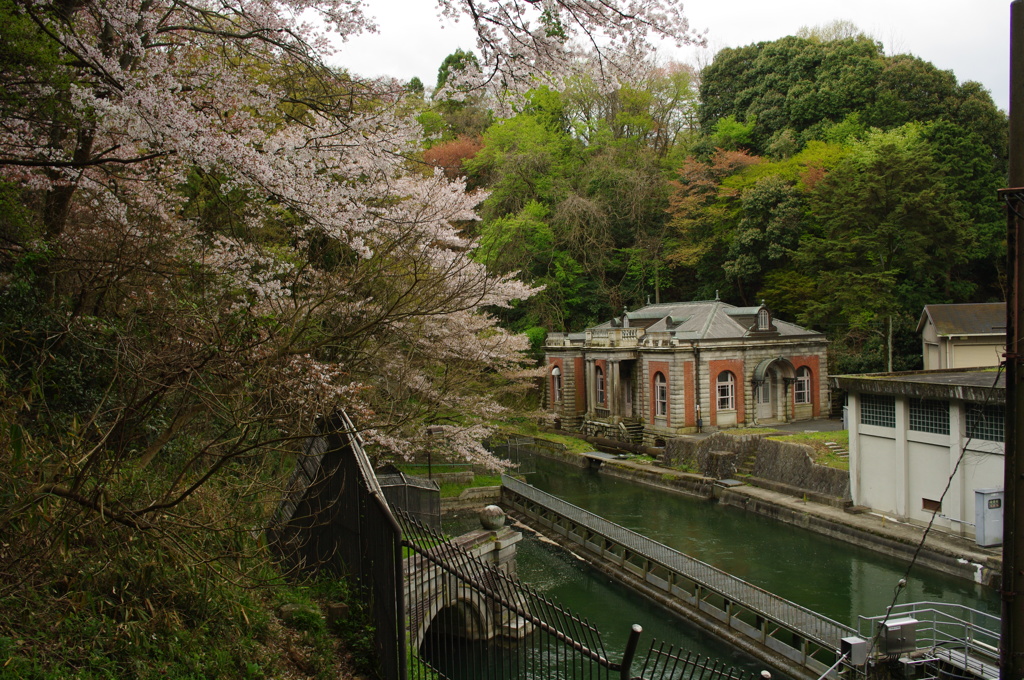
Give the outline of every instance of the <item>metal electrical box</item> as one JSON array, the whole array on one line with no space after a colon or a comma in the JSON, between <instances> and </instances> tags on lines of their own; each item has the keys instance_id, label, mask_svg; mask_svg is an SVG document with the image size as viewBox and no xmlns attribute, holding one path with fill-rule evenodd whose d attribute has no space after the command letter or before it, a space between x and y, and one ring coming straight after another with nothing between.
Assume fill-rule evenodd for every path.
<instances>
[{"instance_id":1,"label":"metal electrical box","mask_svg":"<svg viewBox=\"0 0 1024 680\"><path fill-rule=\"evenodd\" d=\"M918 621L912 618L902 618L885 621L882 625L883 629L879 643L881 654L892 655L908 653L916 650L916 629Z\"/></svg>"},{"instance_id":2,"label":"metal electrical box","mask_svg":"<svg viewBox=\"0 0 1024 680\"><path fill-rule=\"evenodd\" d=\"M840 653L846 656L849 663L855 666L861 666L865 664L867 659L868 642L861 638L853 636L841 638Z\"/></svg>"},{"instance_id":3,"label":"metal electrical box","mask_svg":"<svg viewBox=\"0 0 1024 680\"><path fill-rule=\"evenodd\" d=\"M1004 490L999 488L975 489L975 514L976 544L982 547L990 547L1003 545L1003 508Z\"/></svg>"}]
</instances>

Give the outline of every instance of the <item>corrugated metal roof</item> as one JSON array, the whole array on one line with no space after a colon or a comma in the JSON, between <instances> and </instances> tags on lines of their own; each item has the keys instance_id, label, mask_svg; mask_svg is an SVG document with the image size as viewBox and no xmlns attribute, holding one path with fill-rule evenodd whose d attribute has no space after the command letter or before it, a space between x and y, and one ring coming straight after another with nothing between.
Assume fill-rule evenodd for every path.
<instances>
[{"instance_id":1,"label":"corrugated metal roof","mask_svg":"<svg viewBox=\"0 0 1024 680\"><path fill-rule=\"evenodd\" d=\"M1006 334L1006 305L1002 302L992 303L941 304L925 306L918 327L918 333L922 330L926 321L930 319L931 323L935 326L937 334L941 336Z\"/></svg>"}]
</instances>

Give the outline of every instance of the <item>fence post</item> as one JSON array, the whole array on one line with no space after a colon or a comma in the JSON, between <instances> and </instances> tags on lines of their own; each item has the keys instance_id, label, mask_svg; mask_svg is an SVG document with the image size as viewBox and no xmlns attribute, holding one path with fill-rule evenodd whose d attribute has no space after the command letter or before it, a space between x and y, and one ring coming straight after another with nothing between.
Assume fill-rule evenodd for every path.
<instances>
[{"instance_id":1,"label":"fence post","mask_svg":"<svg viewBox=\"0 0 1024 680\"><path fill-rule=\"evenodd\" d=\"M631 628L630 636L627 643L620 666L620 680L631 680L631 670L632 662L636 652L640 635L642 631L642 627L637 624L633 624Z\"/></svg>"}]
</instances>

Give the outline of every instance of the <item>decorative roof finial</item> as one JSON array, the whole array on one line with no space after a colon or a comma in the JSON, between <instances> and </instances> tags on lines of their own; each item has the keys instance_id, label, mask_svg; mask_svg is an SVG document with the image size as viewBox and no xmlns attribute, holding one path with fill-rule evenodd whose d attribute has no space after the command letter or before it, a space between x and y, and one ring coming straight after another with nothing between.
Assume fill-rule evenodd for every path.
<instances>
[{"instance_id":1,"label":"decorative roof finial","mask_svg":"<svg viewBox=\"0 0 1024 680\"><path fill-rule=\"evenodd\" d=\"M715 301L720 301L719 292L716 288Z\"/></svg>"},{"instance_id":2,"label":"decorative roof finial","mask_svg":"<svg viewBox=\"0 0 1024 680\"><path fill-rule=\"evenodd\" d=\"M763 298L762 297L761 306L766 306L766 300Z\"/></svg>"},{"instance_id":3,"label":"decorative roof finial","mask_svg":"<svg viewBox=\"0 0 1024 680\"><path fill-rule=\"evenodd\" d=\"M648 307L651 303L651 297L648 293L646 305L647 303Z\"/></svg>"}]
</instances>

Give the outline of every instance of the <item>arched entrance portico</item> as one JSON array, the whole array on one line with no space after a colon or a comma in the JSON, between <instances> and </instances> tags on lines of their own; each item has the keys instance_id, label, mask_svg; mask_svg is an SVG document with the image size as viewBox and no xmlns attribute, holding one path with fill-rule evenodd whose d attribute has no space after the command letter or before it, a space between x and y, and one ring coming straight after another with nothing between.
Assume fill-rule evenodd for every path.
<instances>
[{"instance_id":1,"label":"arched entrance portico","mask_svg":"<svg viewBox=\"0 0 1024 680\"><path fill-rule=\"evenodd\" d=\"M751 377L752 393L754 404L753 415L755 424L762 422L789 422L793 415L790 405L790 394L795 377L795 368L789 360L783 357L765 358L757 364Z\"/></svg>"}]
</instances>

